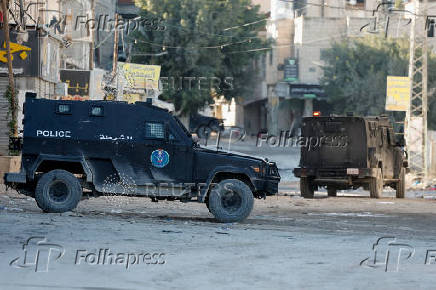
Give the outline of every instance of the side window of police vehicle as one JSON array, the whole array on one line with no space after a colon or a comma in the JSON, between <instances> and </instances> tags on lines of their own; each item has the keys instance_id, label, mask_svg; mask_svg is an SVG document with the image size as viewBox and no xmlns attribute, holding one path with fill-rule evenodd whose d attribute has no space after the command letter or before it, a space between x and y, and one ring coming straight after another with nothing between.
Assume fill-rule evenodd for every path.
<instances>
[{"instance_id":1,"label":"side window of police vehicle","mask_svg":"<svg viewBox=\"0 0 436 290\"><path fill-rule=\"evenodd\" d=\"M90 112L90 114L91 116L102 117L104 116L104 110L102 106L92 106Z\"/></svg>"},{"instance_id":2,"label":"side window of police vehicle","mask_svg":"<svg viewBox=\"0 0 436 290\"><path fill-rule=\"evenodd\" d=\"M145 129L145 137L148 139L164 139L165 137L165 127L163 123L157 122L146 122Z\"/></svg>"},{"instance_id":3,"label":"side window of police vehicle","mask_svg":"<svg viewBox=\"0 0 436 290\"><path fill-rule=\"evenodd\" d=\"M72 114L71 105L69 104L57 104L56 107L56 113L61 114Z\"/></svg>"}]
</instances>

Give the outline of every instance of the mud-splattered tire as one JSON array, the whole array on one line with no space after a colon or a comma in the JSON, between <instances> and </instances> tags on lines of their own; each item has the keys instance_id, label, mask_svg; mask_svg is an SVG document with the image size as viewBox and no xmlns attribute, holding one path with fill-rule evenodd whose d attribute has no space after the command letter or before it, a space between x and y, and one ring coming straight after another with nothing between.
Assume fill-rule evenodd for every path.
<instances>
[{"instance_id":1,"label":"mud-splattered tire","mask_svg":"<svg viewBox=\"0 0 436 290\"><path fill-rule=\"evenodd\" d=\"M301 177L300 180L300 188L301 196L305 198L314 198L314 194L315 188L310 178L306 177Z\"/></svg>"},{"instance_id":2,"label":"mud-splattered tire","mask_svg":"<svg viewBox=\"0 0 436 290\"><path fill-rule=\"evenodd\" d=\"M82 196L82 188L78 179L68 171L56 169L44 174L38 181L35 192L35 198L38 206L45 212L60 213L70 211L76 207Z\"/></svg>"},{"instance_id":3,"label":"mud-splattered tire","mask_svg":"<svg viewBox=\"0 0 436 290\"><path fill-rule=\"evenodd\" d=\"M337 189L334 187L327 187L328 196L331 197L336 197L337 195Z\"/></svg>"},{"instance_id":4,"label":"mud-splattered tire","mask_svg":"<svg viewBox=\"0 0 436 290\"><path fill-rule=\"evenodd\" d=\"M209 194L208 205L210 211L219 222L229 223L232 222L238 222L242 221L248 217L252 210L254 205L254 197L251 190L248 185L241 181L236 179L227 179L221 181L212 188Z\"/></svg>"},{"instance_id":5,"label":"mud-splattered tire","mask_svg":"<svg viewBox=\"0 0 436 290\"><path fill-rule=\"evenodd\" d=\"M382 172L380 168L377 168L375 177L371 177L370 180L369 185L370 197L373 198L380 198L382 197L383 185L383 177Z\"/></svg>"},{"instance_id":6,"label":"mud-splattered tire","mask_svg":"<svg viewBox=\"0 0 436 290\"><path fill-rule=\"evenodd\" d=\"M401 168L399 176L399 180L397 184L396 185L396 197L399 198L405 198L405 168Z\"/></svg>"}]
</instances>

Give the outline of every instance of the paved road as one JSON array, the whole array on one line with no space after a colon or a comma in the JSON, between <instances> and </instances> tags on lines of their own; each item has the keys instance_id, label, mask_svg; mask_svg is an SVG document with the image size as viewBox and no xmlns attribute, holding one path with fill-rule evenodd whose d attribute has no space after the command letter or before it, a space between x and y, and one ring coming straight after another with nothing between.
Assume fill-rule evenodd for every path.
<instances>
[{"instance_id":1,"label":"paved road","mask_svg":"<svg viewBox=\"0 0 436 290\"><path fill-rule=\"evenodd\" d=\"M436 200L416 199L397 200L392 198L377 200L357 196L351 197L324 198L322 192L314 200L305 200L296 195L275 197L256 201L255 209L249 219L239 224L220 224L215 222L203 204L168 202L154 203L145 198L101 197L82 201L76 212L61 214L43 214L32 199L9 192L0 196L0 289L249 289L434 289L436 278L436 252L427 250L436 250ZM375 248L379 257L384 257L389 249L388 266L381 258L375 266L373 245L380 237L392 237L381 241ZM48 240L31 240L27 247L28 261L23 261L23 243L30 237L40 237ZM35 266L36 249L40 249L37 272ZM119 255L116 263L110 255ZM63 250L65 255L56 259ZM52 248L49 258L47 248ZM48 272L44 272L48 260ZM19 258L10 266L14 258Z\"/></svg>"}]
</instances>

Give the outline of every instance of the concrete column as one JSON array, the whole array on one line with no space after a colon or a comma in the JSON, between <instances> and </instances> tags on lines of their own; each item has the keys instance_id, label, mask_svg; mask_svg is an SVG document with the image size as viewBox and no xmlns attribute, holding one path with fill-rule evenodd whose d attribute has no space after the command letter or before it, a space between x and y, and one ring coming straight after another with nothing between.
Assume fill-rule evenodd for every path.
<instances>
[{"instance_id":1,"label":"concrete column","mask_svg":"<svg viewBox=\"0 0 436 290\"><path fill-rule=\"evenodd\" d=\"M278 120L279 116L278 112L279 104L279 98L276 94L274 90L274 86L269 86L268 89L268 133L274 135L278 135Z\"/></svg>"}]
</instances>

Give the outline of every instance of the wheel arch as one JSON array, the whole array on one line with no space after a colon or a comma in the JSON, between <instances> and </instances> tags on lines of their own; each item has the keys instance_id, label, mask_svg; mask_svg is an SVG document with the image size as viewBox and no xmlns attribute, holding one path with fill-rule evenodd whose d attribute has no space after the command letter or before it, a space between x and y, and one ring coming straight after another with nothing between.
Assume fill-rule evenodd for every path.
<instances>
[{"instance_id":1,"label":"wheel arch","mask_svg":"<svg viewBox=\"0 0 436 290\"><path fill-rule=\"evenodd\" d=\"M206 186L201 192L199 200L201 202L205 201L210 191L211 185L219 182L226 179L236 179L240 180L245 183L249 187L253 194L256 190L248 172L239 170L236 170L232 168L221 168L214 171L210 174L206 183Z\"/></svg>"},{"instance_id":2,"label":"wheel arch","mask_svg":"<svg viewBox=\"0 0 436 290\"><path fill-rule=\"evenodd\" d=\"M85 174L87 182L92 182L92 173L85 159L81 157L69 157L53 155L40 155L34 163L34 165L30 168L29 172L27 172L29 179L34 180L36 172L48 172L55 169L62 169L74 174Z\"/></svg>"}]
</instances>

